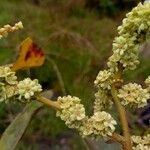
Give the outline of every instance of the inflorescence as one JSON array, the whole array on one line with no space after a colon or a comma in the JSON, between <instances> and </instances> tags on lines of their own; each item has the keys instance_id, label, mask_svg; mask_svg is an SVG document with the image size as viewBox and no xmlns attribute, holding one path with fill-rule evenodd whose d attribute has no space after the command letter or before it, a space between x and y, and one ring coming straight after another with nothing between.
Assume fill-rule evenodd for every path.
<instances>
[{"instance_id":1,"label":"inflorescence","mask_svg":"<svg viewBox=\"0 0 150 150\"><path fill-rule=\"evenodd\" d=\"M62 120L64 120L66 124L73 128L78 129L81 135L84 136L98 137L99 136L106 137L110 137L114 133L117 123L110 114L106 111L112 107L113 103L111 92L112 86L119 82L120 83L117 89L117 96L120 101L122 105L131 107L135 108L139 108L143 107L147 105L147 101L150 97L150 76L145 82L147 88L143 88L142 86L135 83L129 83L123 86L123 79L122 79L116 75L120 73L119 71L122 71L122 75L125 70L132 70L136 68L139 63L138 55L138 51L141 45L149 38L150 32L150 2L145 2L144 4L140 4L136 7L129 13L125 16L128 17L124 19L122 25L118 27L118 35L115 39L113 43L113 55L109 59L108 64L108 69L99 72L94 83L97 89L95 96L96 98L94 104L94 114L90 117L85 115L85 111L83 106L78 98L69 96L67 97L59 97L58 99L60 106L63 109L60 111L58 111L57 116L60 116ZM81 112L80 116L77 112ZM68 106L67 108L63 105ZM73 112L69 109L74 110ZM141 146L140 144L136 147ZM121 70L120 69L121 65Z\"/></svg>"},{"instance_id":2,"label":"inflorescence","mask_svg":"<svg viewBox=\"0 0 150 150\"><path fill-rule=\"evenodd\" d=\"M150 134L145 135L147 136L133 136L131 137L133 145L133 150L149 150L150 148Z\"/></svg>"},{"instance_id":3,"label":"inflorescence","mask_svg":"<svg viewBox=\"0 0 150 150\"><path fill-rule=\"evenodd\" d=\"M138 56L139 51L138 53L139 48L145 41L149 39L150 31L150 4L149 2L145 2L144 4L141 3L136 7L129 13L125 16L128 17L124 19L122 25L118 27L118 34L119 34L115 39L113 43L113 55L109 58L108 65L108 66L113 72L118 70L118 62L122 64L122 65L126 70L130 69L131 70L135 69L139 63Z\"/></svg>"},{"instance_id":4,"label":"inflorescence","mask_svg":"<svg viewBox=\"0 0 150 150\"><path fill-rule=\"evenodd\" d=\"M26 103L31 101L31 100L36 98L36 94L37 96L42 90L41 86L38 82L38 80L32 80L28 78L27 78L22 81L17 81L17 76L16 78L15 72L11 71L11 68L7 66L4 66L0 67L0 101L3 102L1 101L7 102L11 101L13 102L17 100Z\"/></svg>"},{"instance_id":5,"label":"inflorescence","mask_svg":"<svg viewBox=\"0 0 150 150\"><path fill-rule=\"evenodd\" d=\"M143 107L147 104L147 100L150 99L150 76L145 80L146 88L143 88L142 86L135 83L130 83L123 85L123 81L120 76L118 77L118 73L122 72L123 75L124 70L132 70L136 68L139 63L138 54L138 49L145 41L149 39L150 35L150 2L145 2L144 4L140 4L136 7L129 13L125 16L128 17L124 19L122 25L118 27L118 35L115 39L113 43L113 55L109 59L108 64L108 69L99 72L97 77L94 83L97 90L95 96L94 109L94 113L91 117L86 115L84 106L79 98L70 96L58 97L57 101L60 107L57 111L57 116L61 118L69 128L73 128L78 130L83 137L90 136L96 138L100 136L103 137L111 137L115 130L117 123L110 113L106 111L113 106L112 85L116 85L116 83L120 82L116 89L117 93L116 97L119 99L122 105L137 108ZM17 78L14 72L8 66L0 67L0 101L4 101L7 102L14 99L25 103L30 101L36 99L36 97L42 90L41 86L38 82L38 80L32 80L29 78L27 78L22 81L17 81ZM150 149L149 144L150 135L142 137L134 136L132 137L133 149L138 150L146 150ZM13 27L6 25L0 29L0 38L7 36L8 33L19 29L23 27L21 21Z\"/></svg>"},{"instance_id":6,"label":"inflorescence","mask_svg":"<svg viewBox=\"0 0 150 150\"><path fill-rule=\"evenodd\" d=\"M13 26L12 26L8 24L3 26L5 27L0 28L0 39L4 37L8 37L7 36L9 32L14 32L15 31L23 28L23 26L22 22L19 22L17 23Z\"/></svg>"}]
</instances>

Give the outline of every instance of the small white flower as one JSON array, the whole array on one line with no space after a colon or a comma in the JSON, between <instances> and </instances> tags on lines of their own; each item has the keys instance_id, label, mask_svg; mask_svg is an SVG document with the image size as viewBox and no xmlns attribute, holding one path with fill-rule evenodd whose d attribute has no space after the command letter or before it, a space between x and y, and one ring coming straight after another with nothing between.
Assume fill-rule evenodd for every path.
<instances>
[{"instance_id":1,"label":"small white flower","mask_svg":"<svg viewBox=\"0 0 150 150\"><path fill-rule=\"evenodd\" d=\"M19 83L17 81L17 77L15 76L15 72L11 71L11 69L9 67L5 66L0 66L0 78L2 78L2 81L4 79L6 83L10 84L11 85Z\"/></svg>"},{"instance_id":2,"label":"small white flower","mask_svg":"<svg viewBox=\"0 0 150 150\"><path fill-rule=\"evenodd\" d=\"M23 28L22 22L21 21L17 23L13 26L7 25L9 24L3 26L5 27L1 28L0 29L0 39L4 37L8 37L7 36L9 32L14 32L15 31Z\"/></svg>"},{"instance_id":3,"label":"small white flower","mask_svg":"<svg viewBox=\"0 0 150 150\"><path fill-rule=\"evenodd\" d=\"M0 87L0 102L4 102L3 101L7 103L8 101L13 99L13 98L17 93L16 94L17 89L16 86L10 85L4 85L6 86L3 85L1 86Z\"/></svg>"},{"instance_id":4,"label":"small white flower","mask_svg":"<svg viewBox=\"0 0 150 150\"><path fill-rule=\"evenodd\" d=\"M18 82L17 81L17 77L15 76L15 72L11 71L11 69L7 66L0 66L0 102L4 101L6 102L11 99L16 95L16 91L17 91L16 87Z\"/></svg>"},{"instance_id":5,"label":"small white flower","mask_svg":"<svg viewBox=\"0 0 150 150\"><path fill-rule=\"evenodd\" d=\"M82 124L79 129L80 133L83 137L88 136L96 138L99 137L106 137L104 138L111 136L115 130L115 126L117 123L111 116L110 114L104 111L100 112L95 112L93 116L89 118L85 118L82 123Z\"/></svg>"},{"instance_id":6,"label":"small white flower","mask_svg":"<svg viewBox=\"0 0 150 150\"><path fill-rule=\"evenodd\" d=\"M149 150L150 148L150 134L149 134L145 136L135 136L135 135L131 137L133 146L133 150Z\"/></svg>"},{"instance_id":7,"label":"small white flower","mask_svg":"<svg viewBox=\"0 0 150 150\"><path fill-rule=\"evenodd\" d=\"M58 97L58 102L60 106L61 110L58 110L56 115L60 117L61 119L65 121L66 125L71 128L78 128L81 123L81 122L85 117L85 109L83 105L81 104L80 103L81 100L79 98L75 97L67 96L63 96L65 97Z\"/></svg>"},{"instance_id":8,"label":"small white flower","mask_svg":"<svg viewBox=\"0 0 150 150\"><path fill-rule=\"evenodd\" d=\"M40 84L39 84L37 79L32 80L29 78L28 78L24 79L25 80L19 82L17 86L18 90L19 98L19 100L24 100L22 99L29 100L36 94L40 93L42 90L42 88Z\"/></svg>"},{"instance_id":9,"label":"small white flower","mask_svg":"<svg viewBox=\"0 0 150 150\"><path fill-rule=\"evenodd\" d=\"M107 138L108 137L112 136L112 135L115 130L115 125L117 125L117 123L112 117L110 114L104 111L100 112L95 112L93 116L89 118L85 118L82 123L82 124L79 128L79 129L81 136L86 137L84 136L89 136L94 138L101 137Z\"/></svg>"},{"instance_id":10,"label":"small white flower","mask_svg":"<svg viewBox=\"0 0 150 150\"><path fill-rule=\"evenodd\" d=\"M150 93L150 76L145 80L145 84L146 84L148 88L147 88Z\"/></svg>"},{"instance_id":11,"label":"small white flower","mask_svg":"<svg viewBox=\"0 0 150 150\"><path fill-rule=\"evenodd\" d=\"M15 27L15 30L18 30L23 28L23 25L21 21L17 23L16 23L14 27Z\"/></svg>"},{"instance_id":12,"label":"small white flower","mask_svg":"<svg viewBox=\"0 0 150 150\"><path fill-rule=\"evenodd\" d=\"M150 146L146 146L142 144L138 144L137 146L133 146L133 150L150 150Z\"/></svg>"},{"instance_id":13,"label":"small white flower","mask_svg":"<svg viewBox=\"0 0 150 150\"><path fill-rule=\"evenodd\" d=\"M115 130L115 125L117 125L117 123L112 117L110 114L104 111L100 112L98 112L94 113L94 114L91 118L93 122L93 131L94 135L105 137L111 136L112 134Z\"/></svg>"},{"instance_id":14,"label":"small white flower","mask_svg":"<svg viewBox=\"0 0 150 150\"><path fill-rule=\"evenodd\" d=\"M128 84L123 86L122 89L119 89L118 97L119 97L122 104L126 106L127 105L138 107L138 108L143 107L146 105L147 105L147 101L150 97L150 95L147 90L148 89L143 89L142 86L135 83L130 83Z\"/></svg>"},{"instance_id":15,"label":"small white flower","mask_svg":"<svg viewBox=\"0 0 150 150\"><path fill-rule=\"evenodd\" d=\"M98 77L97 75L95 82L94 80L94 84L98 87L100 87L104 89L110 89L110 86L112 82L112 78L113 74L108 70L103 70L105 71L101 71L98 73Z\"/></svg>"},{"instance_id":16,"label":"small white flower","mask_svg":"<svg viewBox=\"0 0 150 150\"><path fill-rule=\"evenodd\" d=\"M123 18L122 25L118 27L118 36L114 39L113 46L113 55L109 58L108 67L109 67L111 71L118 71L118 63L121 63L124 68L127 69L132 70L136 68L136 67L139 63L138 56L138 52L140 45L144 43L147 40L150 30L149 31L150 25L150 21L149 23L150 17L150 3L148 2L143 3L145 4L141 4L141 3L136 7L129 13L126 16L128 17L124 19Z\"/></svg>"},{"instance_id":17,"label":"small white flower","mask_svg":"<svg viewBox=\"0 0 150 150\"><path fill-rule=\"evenodd\" d=\"M93 127L93 123L92 119L87 117L87 118L84 119L81 126L80 125L79 131L81 136L84 137L93 135L93 130L94 132Z\"/></svg>"},{"instance_id":18,"label":"small white flower","mask_svg":"<svg viewBox=\"0 0 150 150\"><path fill-rule=\"evenodd\" d=\"M73 96L73 97L69 95L68 96L60 97L58 97L58 102L61 108L64 109L68 108L73 105L76 104L80 104L81 100L77 97Z\"/></svg>"}]
</instances>

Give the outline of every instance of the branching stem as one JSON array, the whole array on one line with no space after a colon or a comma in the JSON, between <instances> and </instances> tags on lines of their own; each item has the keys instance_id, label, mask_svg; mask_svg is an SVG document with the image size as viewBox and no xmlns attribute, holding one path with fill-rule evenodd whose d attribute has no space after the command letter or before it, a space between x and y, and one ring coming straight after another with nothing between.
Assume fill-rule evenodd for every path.
<instances>
[{"instance_id":1,"label":"branching stem","mask_svg":"<svg viewBox=\"0 0 150 150\"><path fill-rule=\"evenodd\" d=\"M126 116L126 112L124 108L121 104L117 96L117 91L114 85L112 85L111 89L111 93L116 107L119 114L120 119L122 127L123 133L124 138L125 136L125 145L123 146L124 148L124 150L132 150L132 146L131 142L130 133L128 125L127 117Z\"/></svg>"}]
</instances>

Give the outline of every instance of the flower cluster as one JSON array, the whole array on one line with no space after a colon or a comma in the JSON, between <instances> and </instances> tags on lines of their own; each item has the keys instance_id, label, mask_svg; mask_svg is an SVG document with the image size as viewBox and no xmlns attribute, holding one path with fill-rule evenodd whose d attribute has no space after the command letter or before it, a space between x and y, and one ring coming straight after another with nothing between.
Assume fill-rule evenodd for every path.
<instances>
[{"instance_id":1,"label":"flower cluster","mask_svg":"<svg viewBox=\"0 0 150 150\"><path fill-rule=\"evenodd\" d=\"M147 104L147 100L150 98L150 94L148 93L147 89L143 89L142 86L135 83L130 83L128 84L123 86L122 89L119 89L118 96L120 99L122 104L126 106L126 105L130 104L128 105L133 106L139 107L137 108L143 107Z\"/></svg>"},{"instance_id":2,"label":"flower cluster","mask_svg":"<svg viewBox=\"0 0 150 150\"><path fill-rule=\"evenodd\" d=\"M85 110L82 104L80 104L80 99L76 97L66 96L68 97L58 97L58 102L62 110L57 111L57 116L59 116L69 127L78 129L80 133L83 137L87 136L96 137L100 136L103 137L109 137L114 133L115 129L116 122L110 114L105 111L111 107L113 103L112 97L115 101L120 100L121 104L125 106L128 105L134 107L139 107L137 108L144 107L147 103L147 101L150 97L150 76L145 82L148 87L147 89L143 89L142 86L135 83L130 83L122 86L123 81L122 77L124 69L129 70L134 70L139 63L138 56L138 50L141 45L150 37L150 2L145 2L144 4L140 4L136 7L129 13L123 21L123 25L118 27L118 36L114 39L113 46L113 55L109 59L108 64L108 70L104 70L99 72L96 79L94 83L97 89L97 93L95 95L96 98L94 104L94 113L91 117L85 116ZM142 137L133 137L133 149L138 150L146 150L150 149L149 145L150 141L148 140L149 136ZM110 89L113 87L115 89Z\"/></svg>"},{"instance_id":3,"label":"flower cluster","mask_svg":"<svg viewBox=\"0 0 150 150\"><path fill-rule=\"evenodd\" d=\"M115 127L113 127L117 124L116 122L111 116L110 114L104 111L100 112L98 112L94 113L94 114L91 118L91 119L93 123L93 130L94 128L93 133L96 135L100 135L104 137L107 136L111 136L114 131L115 131Z\"/></svg>"},{"instance_id":4,"label":"flower cluster","mask_svg":"<svg viewBox=\"0 0 150 150\"><path fill-rule=\"evenodd\" d=\"M109 71L107 70L103 70L105 71L101 71L98 73L98 77L97 75L95 82L94 80L94 84L98 87L105 89L109 89L112 87L110 87L112 83L112 78L113 74Z\"/></svg>"},{"instance_id":5,"label":"flower cluster","mask_svg":"<svg viewBox=\"0 0 150 150\"><path fill-rule=\"evenodd\" d=\"M149 150L150 148L150 134L147 135L142 137L140 136L132 136L131 139L132 137L133 150Z\"/></svg>"},{"instance_id":6,"label":"flower cluster","mask_svg":"<svg viewBox=\"0 0 150 150\"><path fill-rule=\"evenodd\" d=\"M107 137L112 136L112 134L115 130L115 125L117 124L115 120L112 118L110 114L104 111L100 112L93 113L95 114L90 118L86 120L80 128L80 132L83 137L85 136L89 136L90 135L93 137L99 137L99 136L103 137Z\"/></svg>"},{"instance_id":7,"label":"flower cluster","mask_svg":"<svg viewBox=\"0 0 150 150\"><path fill-rule=\"evenodd\" d=\"M38 85L38 80L36 80L36 79L32 81L30 78L25 79L22 81L18 82L16 77L15 72L14 72L9 68L11 67L5 66L0 66L0 102L4 101L7 102L10 100L11 100L15 99L25 103L30 101L35 95L42 91L41 85L39 83Z\"/></svg>"},{"instance_id":8,"label":"flower cluster","mask_svg":"<svg viewBox=\"0 0 150 150\"><path fill-rule=\"evenodd\" d=\"M112 103L112 98L109 94L108 91L99 89L97 93L95 93L94 109L94 112L96 112L110 109L112 107L113 101Z\"/></svg>"},{"instance_id":9,"label":"flower cluster","mask_svg":"<svg viewBox=\"0 0 150 150\"><path fill-rule=\"evenodd\" d=\"M18 83L17 81L17 77L15 76L15 72L11 71L11 69L7 66L5 66L1 67L0 65L0 102L5 101L6 101L6 102L16 94L16 84Z\"/></svg>"},{"instance_id":10,"label":"flower cluster","mask_svg":"<svg viewBox=\"0 0 150 150\"><path fill-rule=\"evenodd\" d=\"M77 97L66 96L64 97L58 97L58 102L60 106L61 110L57 111L57 116L58 116L63 120L64 120L67 126L71 128L75 128L79 127L79 126L81 122L85 117L85 110L84 106L80 103L81 100Z\"/></svg>"},{"instance_id":11,"label":"flower cluster","mask_svg":"<svg viewBox=\"0 0 150 150\"><path fill-rule=\"evenodd\" d=\"M22 22L20 22L16 23L14 26L10 26L8 23L8 25L4 25L4 27L2 28L0 28L0 39L7 36L9 32L14 32L15 31L23 28Z\"/></svg>"},{"instance_id":12,"label":"flower cluster","mask_svg":"<svg viewBox=\"0 0 150 150\"><path fill-rule=\"evenodd\" d=\"M11 71L11 69L7 66L0 66L0 78L1 84L3 81L5 85L5 83L12 85L17 83L17 77L15 76L15 72Z\"/></svg>"},{"instance_id":13,"label":"flower cluster","mask_svg":"<svg viewBox=\"0 0 150 150\"><path fill-rule=\"evenodd\" d=\"M145 80L145 84L146 84L148 88L147 88L150 93L150 76Z\"/></svg>"},{"instance_id":14,"label":"flower cluster","mask_svg":"<svg viewBox=\"0 0 150 150\"><path fill-rule=\"evenodd\" d=\"M82 121L82 125L79 127L78 131L79 130L81 136L84 137L89 136L93 135L93 123L91 118L87 117ZM92 137L93 137L94 136L92 136Z\"/></svg>"},{"instance_id":15,"label":"flower cluster","mask_svg":"<svg viewBox=\"0 0 150 150\"><path fill-rule=\"evenodd\" d=\"M143 3L145 4L141 4L141 3L136 7L129 13L126 16L128 17L123 20L123 24L122 25L118 27L118 33L119 33L118 37L116 37L113 43L113 54L109 59L108 65L112 71L118 70L118 62L121 63L124 68L133 70L134 69L136 68L137 64L139 64L138 55L138 50L140 45L145 42L149 35L150 31L150 12L149 7L150 9L150 3L148 2Z\"/></svg>"},{"instance_id":16,"label":"flower cluster","mask_svg":"<svg viewBox=\"0 0 150 150\"><path fill-rule=\"evenodd\" d=\"M79 130L80 134L83 136L90 136L95 137L100 136L104 137L111 136L115 129L116 122L111 116L111 115L106 112L103 111L95 112L93 116L91 117L90 118L85 115L85 109L83 105L79 102L82 101L78 98L76 97L66 96L64 97L60 97L58 98L58 102L60 106L61 109L57 111L57 116L58 116L63 120L64 120L67 126L71 128L75 128Z\"/></svg>"},{"instance_id":17,"label":"flower cluster","mask_svg":"<svg viewBox=\"0 0 150 150\"><path fill-rule=\"evenodd\" d=\"M19 98L18 99L23 102L27 102L31 100L35 95L42 91L42 88L40 84L39 84L37 79L32 80L29 78L27 78L23 80L18 83L17 85Z\"/></svg>"}]
</instances>

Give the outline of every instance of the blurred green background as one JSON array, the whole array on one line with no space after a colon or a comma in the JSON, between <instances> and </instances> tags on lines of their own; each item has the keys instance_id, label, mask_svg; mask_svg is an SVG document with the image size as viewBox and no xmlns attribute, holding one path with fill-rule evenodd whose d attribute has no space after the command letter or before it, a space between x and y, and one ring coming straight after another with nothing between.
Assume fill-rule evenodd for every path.
<instances>
[{"instance_id":1,"label":"blurred green background","mask_svg":"<svg viewBox=\"0 0 150 150\"><path fill-rule=\"evenodd\" d=\"M39 79L40 82L45 90L51 89L56 96L66 94L77 96L81 98L82 102L85 106L88 114L92 113L92 107L95 89L94 88L93 82L99 70L102 70L106 65L107 59L111 54L112 42L117 33L117 26L121 24L121 20L125 17L125 15L132 7L136 6L139 1L125 0L55 0L0 0L0 27L8 23L12 25L18 21L22 21L24 26L23 30L19 32L11 34L5 39L0 40L0 61L1 65L11 63L15 60L18 53L18 49L19 45L25 38L30 37L43 49L46 55L46 63L41 67L28 70L25 70L18 72L20 79L28 76ZM61 149L68 150L74 150L85 149L85 146L82 140L76 131L69 130L61 120L55 117L55 111L45 107L35 115L22 139L18 145L17 150L50 150L48 149L57 150ZM24 106L16 104L11 104L7 105L1 102L0 107L0 134L2 134L11 121L14 119L18 112L20 112ZM146 78L150 73L150 60L147 56L147 52L142 52L141 63L137 70L133 72L126 72L126 80L140 82ZM61 76L62 81L58 80ZM63 82L64 88L62 85Z\"/></svg>"}]
</instances>

